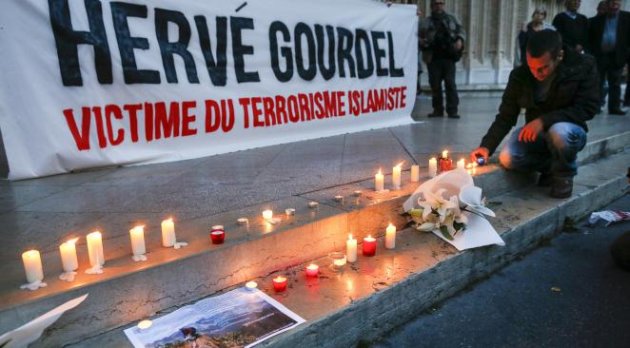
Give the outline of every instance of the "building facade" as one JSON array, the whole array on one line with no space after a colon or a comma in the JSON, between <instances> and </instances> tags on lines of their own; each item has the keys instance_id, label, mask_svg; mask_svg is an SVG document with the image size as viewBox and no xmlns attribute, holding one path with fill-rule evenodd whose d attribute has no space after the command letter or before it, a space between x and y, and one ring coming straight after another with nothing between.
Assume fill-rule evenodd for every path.
<instances>
[{"instance_id":1,"label":"building facade","mask_svg":"<svg viewBox=\"0 0 630 348\"><path fill-rule=\"evenodd\" d=\"M510 72L514 65L516 46L516 38L523 25L529 21L535 8L543 6L547 9L547 16L546 21L550 23L555 15L565 10L564 0L446 0L446 11L454 15L460 20L466 31L467 36L464 55L457 67L457 79L459 90L488 90L501 89L505 86ZM595 15L599 0L582 0L579 12L591 17ZM430 12L430 0L403 0L394 2L400 3L415 4L423 11L423 16L427 16ZM426 72L421 78L423 89L428 88ZM627 11L630 7L630 1L625 1L623 8Z\"/></svg>"}]
</instances>

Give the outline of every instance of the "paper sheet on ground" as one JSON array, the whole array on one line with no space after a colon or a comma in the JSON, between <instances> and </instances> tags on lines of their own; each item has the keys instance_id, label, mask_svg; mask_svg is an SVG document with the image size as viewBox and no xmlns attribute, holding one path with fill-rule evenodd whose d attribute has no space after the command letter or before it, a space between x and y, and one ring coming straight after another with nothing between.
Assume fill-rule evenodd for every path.
<instances>
[{"instance_id":1,"label":"paper sheet on ground","mask_svg":"<svg viewBox=\"0 0 630 348\"><path fill-rule=\"evenodd\" d=\"M1 336L0 337L0 347L6 348L15 347L25 347L39 338L45 329L52 324L65 312L77 306L87 298L88 294L82 296L69 301L40 316L20 327Z\"/></svg>"},{"instance_id":2,"label":"paper sheet on ground","mask_svg":"<svg viewBox=\"0 0 630 348\"><path fill-rule=\"evenodd\" d=\"M223 294L204 299L153 320L152 326L146 329L141 329L135 326L124 331L131 343L137 348L172 346L181 347L249 347L296 326L305 320L259 290L249 290L241 287Z\"/></svg>"}]
</instances>

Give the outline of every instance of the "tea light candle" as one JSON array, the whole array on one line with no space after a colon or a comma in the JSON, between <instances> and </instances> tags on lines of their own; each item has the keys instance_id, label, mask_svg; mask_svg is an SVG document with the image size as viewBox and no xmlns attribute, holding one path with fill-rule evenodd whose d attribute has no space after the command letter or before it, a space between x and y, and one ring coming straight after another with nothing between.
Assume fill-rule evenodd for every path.
<instances>
[{"instance_id":1,"label":"tea light candle","mask_svg":"<svg viewBox=\"0 0 630 348\"><path fill-rule=\"evenodd\" d=\"M319 203L315 201L312 201L308 202L308 207L312 209L317 208L319 204Z\"/></svg>"},{"instance_id":2,"label":"tea light candle","mask_svg":"<svg viewBox=\"0 0 630 348\"><path fill-rule=\"evenodd\" d=\"M353 193L355 197L358 197L362 195L362 191L360 190L355 190Z\"/></svg>"},{"instance_id":3,"label":"tea light candle","mask_svg":"<svg viewBox=\"0 0 630 348\"><path fill-rule=\"evenodd\" d=\"M394 189L400 189L401 185L401 175L402 163L398 164L392 168L392 184Z\"/></svg>"},{"instance_id":4,"label":"tea light candle","mask_svg":"<svg viewBox=\"0 0 630 348\"><path fill-rule=\"evenodd\" d=\"M465 160L466 159L462 158L457 162L457 169L465 169Z\"/></svg>"},{"instance_id":5,"label":"tea light candle","mask_svg":"<svg viewBox=\"0 0 630 348\"><path fill-rule=\"evenodd\" d=\"M429 160L429 162L428 173L430 177L435 177L437 174L437 159L434 157Z\"/></svg>"},{"instance_id":6,"label":"tea light candle","mask_svg":"<svg viewBox=\"0 0 630 348\"><path fill-rule=\"evenodd\" d=\"M375 191L379 192L384 190L384 176L382 173L381 169L379 169L378 173L375 174Z\"/></svg>"},{"instance_id":7,"label":"tea light candle","mask_svg":"<svg viewBox=\"0 0 630 348\"><path fill-rule=\"evenodd\" d=\"M452 161L448 156L448 152L449 151L445 150L442 152L442 156L439 159L439 171L442 172L448 171L452 169Z\"/></svg>"},{"instance_id":8,"label":"tea light candle","mask_svg":"<svg viewBox=\"0 0 630 348\"><path fill-rule=\"evenodd\" d=\"M262 213L263 218L268 221L272 221L273 217L273 211L271 210L264 210Z\"/></svg>"},{"instance_id":9,"label":"tea light candle","mask_svg":"<svg viewBox=\"0 0 630 348\"><path fill-rule=\"evenodd\" d=\"M317 277L319 272L319 266L316 264L311 264L306 267L306 275L309 277Z\"/></svg>"},{"instance_id":10,"label":"tea light candle","mask_svg":"<svg viewBox=\"0 0 630 348\"><path fill-rule=\"evenodd\" d=\"M411 171L410 175L411 179L411 182L419 182L420 180L420 176L419 165L412 165L411 167Z\"/></svg>"},{"instance_id":11,"label":"tea light candle","mask_svg":"<svg viewBox=\"0 0 630 348\"><path fill-rule=\"evenodd\" d=\"M349 237L346 243L346 251L347 261L352 263L356 262L357 258L357 240L353 238L352 234L349 234Z\"/></svg>"},{"instance_id":12,"label":"tea light candle","mask_svg":"<svg viewBox=\"0 0 630 348\"><path fill-rule=\"evenodd\" d=\"M287 216L291 216L295 215L295 211L297 211L293 208L287 208L286 210L285 208L285 213Z\"/></svg>"},{"instance_id":13,"label":"tea light candle","mask_svg":"<svg viewBox=\"0 0 630 348\"><path fill-rule=\"evenodd\" d=\"M247 222L249 222L247 218L242 217L237 219L237 223L240 225L245 225L249 223Z\"/></svg>"},{"instance_id":14,"label":"tea light candle","mask_svg":"<svg viewBox=\"0 0 630 348\"><path fill-rule=\"evenodd\" d=\"M376 252L376 239L369 235L363 239L363 245L362 249L364 257L365 256L374 256Z\"/></svg>"},{"instance_id":15,"label":"tea light candle","mask_svg":"<svg viewBox=\"0 0 630 348\"><path fill-rule=\"evenodd\" d=\"M75 238L61 244L59 247L62 263L63 268L64 272L70 272L75 271L78 267L78 262L76 250L76 242L79 238Z\"/></svg>"},{"instance_id":16,"label":"tea light candle","mask_svg":"<svg viewBox=\"0 0 630 348\"><path fill-rule=\"evenodd\" d=\"M130 235L132 250L133 255L136 256L144 255L146 253L146 249L144 237L144 226L136 226L129 231Z\"/></svg>"},{"instance_id":17,"label":"tea light candle","mask_svg":"<svg viewBox=\"0 0 630 348\"><path fill-rule=\"evenodd\" d=\"M386 249L393 249L395 248L396 236L396 227L391 223L390 222L386 229L385 241L385 245Z\"/></svg>"},{"instance_id":18,"label":"tea light candle","mask_svg":"<svg viewBox=\"0 0 630 348\"><path fill-rule=\"evenodd\" d=\"M347 260L344 254L342 257L333 259L333 267L336 269L340 269L344 267L342 266L345 266Z\"/></svg>"},{"instance_id":19,"label":"tea light candle","mask_svg":"<svg viewBox=\"0 0 630 348\"><path fill-rule=\"evenodd\" d=\"M282 292L286 290L287 286L287 278L283 276L277 276L272 280L274 289L277 292Z\"/></svg>"},{"instance_id":20,"label":"tea light candle","mask_svg":"<svg viewBox=\"0 0 630 348\"><path fill-rule=\"evenodd\" d=\"M246 289L251 291L257 289L257 285L259 285L254 281L250 281L246 283L245 286Z\"/></svg>"},{"instance_id":21,"label":"tea light candle","mask_svg":"<svg viewBox=\"0 0 630 348\"><path fill-rule=\"evenodd\" d=\"M210 235L212 243L213 244L221 244L224 242L225 236L224 226L222 225L213 225L211 229Z\"/></svg>"},{"instance_id":22,"label":"tea light candle","mask_svg":"<svg viewBox=\"0 0 630 348\"><path fill-rule=\"evenodd\" d=\"M102 240L102 234L98 231L94 231L86 236L89 260L91 267L99 266L103 266L105 262Z\"/></svg>"},{"instance_id":23,"label":"tea light candle","mask_svg":"<svg viewBox=\"0 0 630 348\"><path fill-rule=\"evenodd\" d=\"M338 195L334 196L334 201L338 202L342 202L344 198L345 197L341 195Z\"/></svg>"},{"instance_id":24,"label":"tea light candle","mask_svg":"<svg viewBox=\"0 0 630 348\"><path fill-rule=\"evenodd\" d=\"M137 325L138 328L142 330L144 330L150 328L152 325L152 321L150 320L141 320Z\"/></svg>"},{"instance_id":25,"label":"tea light candle","mask_svg":"<svg viewBox=\"0 0 630 348\"><path fill-rule=\"evenodd\" d=\"M173 247L176 242L176 237L174 227L174 222L172 218L168 218L161 222L162 244L165 247Z\"/></svg>"},{"instance_id":26,"label":"tea light candle","mask_svg":"<svg viewBox=\"0 0 630 348\"><path fill-rule=\"evenodd\" d=\"M32 283L37 281L41 281L44 279L43 268L41 260L40 252L33 249L22 253L22 257L26 278L28 283Z\"/></svg>"}]
</instances>

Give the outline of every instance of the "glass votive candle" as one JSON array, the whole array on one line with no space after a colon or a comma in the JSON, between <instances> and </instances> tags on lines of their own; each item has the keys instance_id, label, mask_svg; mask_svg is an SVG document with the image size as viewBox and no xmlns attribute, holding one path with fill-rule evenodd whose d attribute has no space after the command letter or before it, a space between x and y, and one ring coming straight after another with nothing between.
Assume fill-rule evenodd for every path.
<instances>
[{"instance_id":1,"label":"glass votive candle","mask_svg":"<svg viewBox=\"0 0 630 348\"><path fill-rule=\"evenodd\" d=\"M222 225L214 225L216 226L212 226L210 234L212 244L221 244L224 242L225 236L224 226Z\"/></svg>"},{"instance_id":2,"label":"glass votive candle","mask_svg":"<svg viewBox=\"0 0 630 348\"><path fill-rule=\"evenodd\" d=\"M374 256L376 252L376 239L369 235L363 239L362 250L364 256Z\"/></svg>"},{"instance_id":3,"label":"glass votive candle","mask_svg":"<svg viewBox=\"0 0 630 348\"><path fill-rule=\"evenodd\" d=\"M334 271L341 271L345 265L347 260L346 259L346 254L341 252L334 252L329 255L329 256L332 262L331 266Z\"/></svg>"},{"instance_id":4,"label":"glass votive candle","mask_svg":"<svg viewBox=\"0 0 630 348\"><path fill-rule=\"evenodd\" d=\"M316 264L311 264L306 267L306 275L309 277L317 277L319 273L319 266Z\"/></svg>"},{"instance_id":5,"label":"glass votive candle","mask_svg":"<svg viewBox=\"0 0 630 348\"><path fill-rule=\"evenodd\" d=\"M287 278L283 276L277 276L272 280L274 289L277 292L282 292L286 290L287 286Z\"/></svg>"},{"instance_id":6,"label":"glass votive candle","mask_svg":"<svg viewBox=\"0 0 630 348\"><path fill-rule=\"evenodd\" d=\"M254 281L250 281L246 283L245 286L246 289L252 291L256 289L257 289L258 284Z\"/></svg>"}]
</instances>

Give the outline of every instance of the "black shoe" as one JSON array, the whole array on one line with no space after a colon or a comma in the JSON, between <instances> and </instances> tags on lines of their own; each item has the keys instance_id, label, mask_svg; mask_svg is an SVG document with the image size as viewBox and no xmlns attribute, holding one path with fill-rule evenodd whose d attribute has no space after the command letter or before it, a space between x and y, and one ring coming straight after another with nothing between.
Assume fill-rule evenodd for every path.
<instances>
[{"instance_id":1,"label":"black shoe","mask_svg":"<svg viewBox=\"0 0 630 348\"><path fill-rule=\"evenodd\" d=\"M538 179L537 185L540 187L548 187L552 185L552 177L550 173L541 173Z\"/></svg>"},{"instance_id":2,"label":"black shoe","mask_svg":"<svg viewBox=\"0 0 630 348\"><path fill-rule=\"evenodd\" d=\"M551 187L550 196L554 198L567 198L572 195L573 181L573 177L552 177L552 183Z\"/></svg>"},{"instance_id":3,"label":"black shoe","mask_svg":"<svg viewBox=\"0 0 630 348\"><path fill-rule=\"evenodd\" d=\"M461 118L460 117L460 115L456 114L450 114L449 113L448 118L457 119Z\"/></svg>"},{"instance_id":4,"label":"black shoe","mask_svg":"<svg viewBox=\"0 0 630 348\"><path fill-rule=\"evenodd\" d=\"M611 111L610 109L608 113L611 115L621 115L625 116L626 114L626 112L624 110L620 109L612 109Z\"/></svg>"},{"instance_id":5,"label":"black shoe","mask_svg":"<svg viewBox=\"0 0 630 348\"><path fill-rule=\"evenodd\" d=\"M427 117L432 118L438 117L442 117L444 116L443 112L434 112L436 111L433 112L428 114Z\"/></svg>"}]
</instances>

